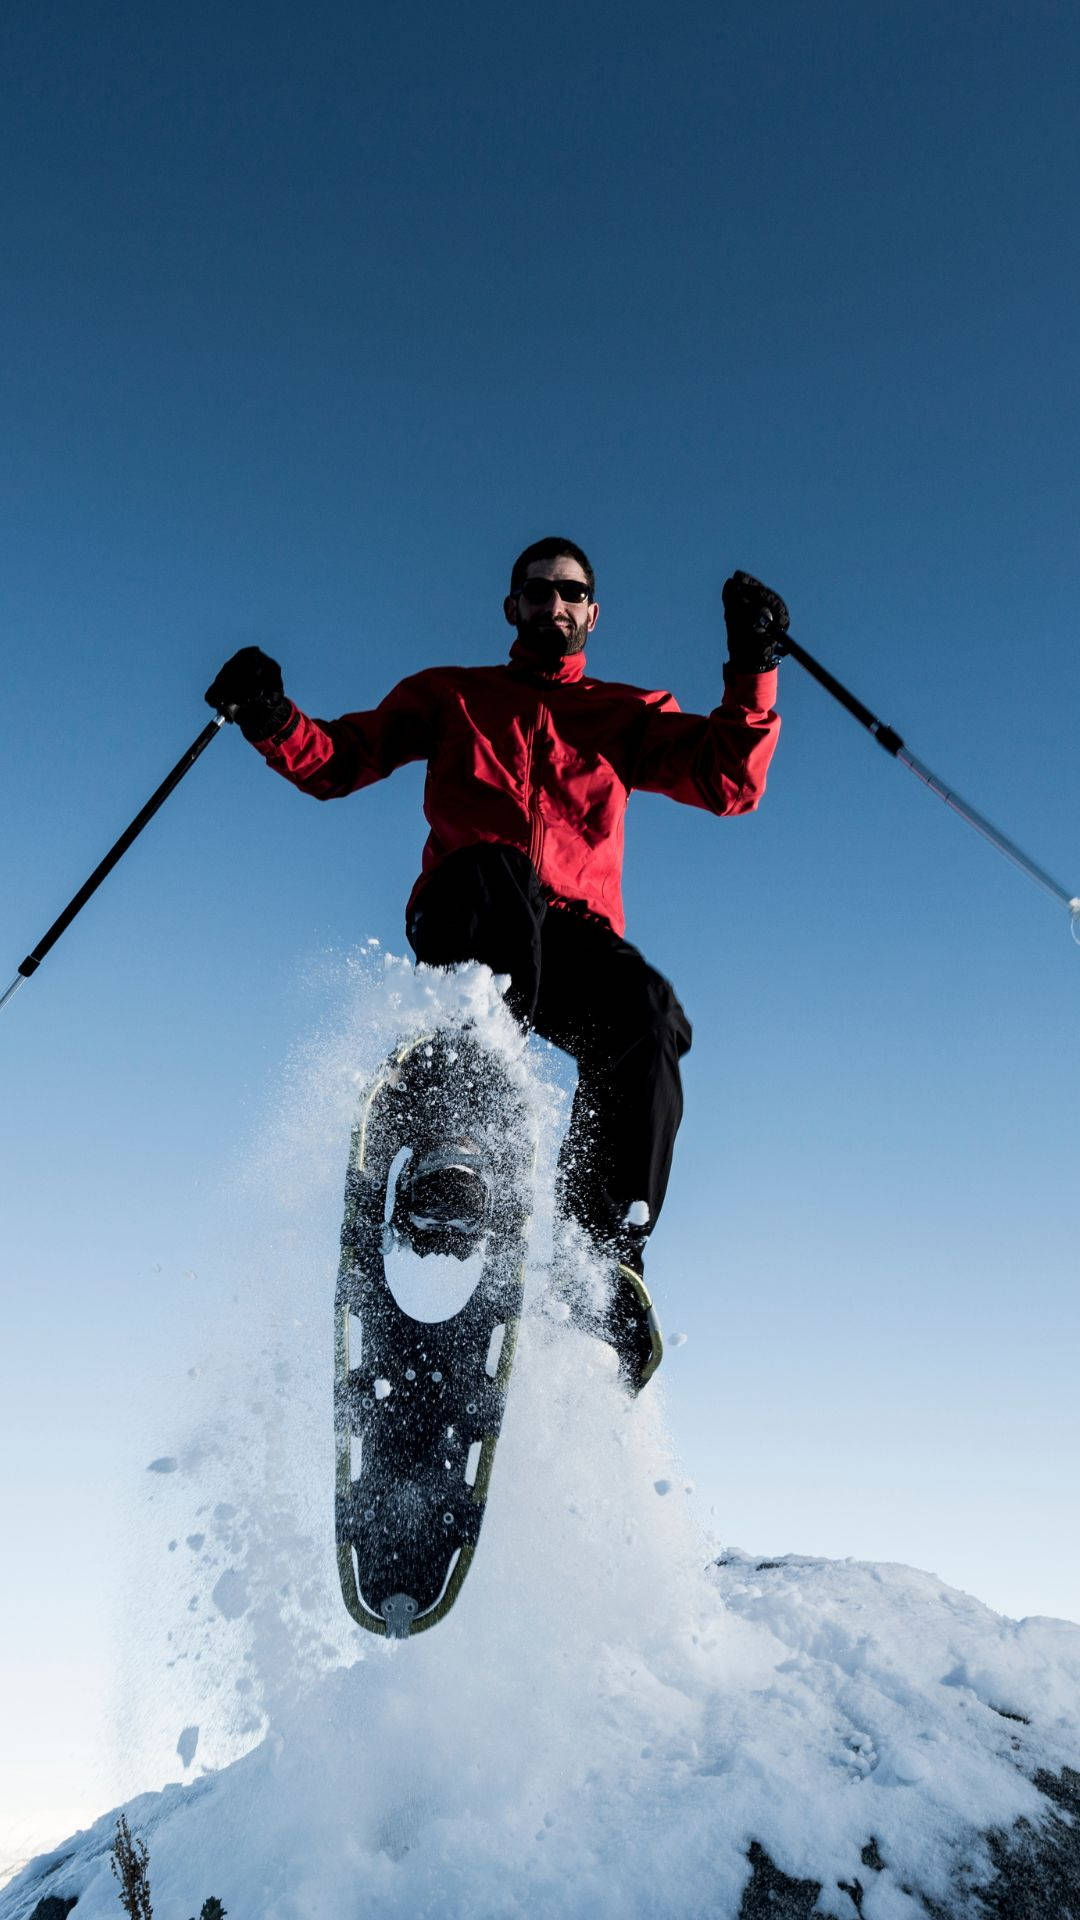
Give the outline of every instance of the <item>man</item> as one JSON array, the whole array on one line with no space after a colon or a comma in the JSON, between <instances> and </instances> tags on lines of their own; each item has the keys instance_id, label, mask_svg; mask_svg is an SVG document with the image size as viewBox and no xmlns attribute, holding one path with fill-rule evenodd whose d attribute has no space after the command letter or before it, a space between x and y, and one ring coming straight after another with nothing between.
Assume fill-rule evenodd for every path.
<instances>
[{"instance_id":1,"label":"man","mask_svg":"<svg viewBox=\"0 0 1080 1920\"><path fill-rule=\"evenodd\" d=\"M599 618L593 570L581 547L559 536L529 546L514 563L503 613L516 633L506 665L427 669L400 682L377 708L325 722L310 719L285 695L279 665L253 646L234 654L206 693L207 702L236 721L270 766L319 800L343 797L418 759L428 763L424 808L431 830L405 920L417 960L440 967L475 959L510 977L509 1005L522 1023L575 1057L580 1077L559 1168L561 1208L606 1260L613 1278L611 1304L594 1330L616 1346L627 1387L636 1393L656 1368L663 1348L643 1276L643 1249L662 1207L682 1105L679 1060L691 1044L691 1028L672 988L624 938L621 880L624 812L632 789L650 790L722 815L752 811L759 802L780 726L773 702L788 613L781 598L746 573L733 574L722 590L729 649L722 703L707 717L681 713L673 696L586 676L585 645ZM420 1163L408 1189L416 1219L478 1217L480 1172L463 1150L453 1165Z\"/></svg>"}]
</instances>

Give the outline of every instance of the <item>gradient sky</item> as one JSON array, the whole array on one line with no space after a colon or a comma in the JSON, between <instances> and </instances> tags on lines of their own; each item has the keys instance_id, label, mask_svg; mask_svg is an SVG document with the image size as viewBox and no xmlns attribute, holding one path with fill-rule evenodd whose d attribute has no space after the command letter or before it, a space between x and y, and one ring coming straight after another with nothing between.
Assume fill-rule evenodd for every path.
<instances>
[{"instance_id":1,"label":"gradient sky","mask_svg":"<svg viewBox=\"0 0 1080 1920\"><path fill-rule=\"evenodd\" d=\"M674 691L690 711L721 696L721 580L742 565L784 592L796 634L905 736L910 747L1080 893L1076 314L1080 23L1065 4L667 4L355 8L337 4L86 8L13 0L0 23L3 305L4 983L205 719L201 690L233 647L256 640L283 661L288 689L315 714L366 706L422 665L502 658L507 567L527 540L565 531L593 556L601 608L590 670ZM689 1334L664 1370L672 1430L719 1536L753 1550L891 1559L929 1568L1006 1612L1079 1615L1076 1162L1080 960L1062 911L986 849L789 663L780 677L784 732L761 814L728 823L640 795L628 821L628 933L675 982L696 1028L679 1160L649 1268L665 1326ZM207 1195L281 1100L289 1050L334 1009L321 962L372 935L403 952L402 911L423 844L419 768L343 805L318 808L266 773L233 730L214 746L35 978L5 1011L3 1449L5 1804L12 1817L101 1811L115 1780L103 1751L114 1549L194 1340L213 1328L220 1277L206 1261Z\"/></svg>"}]
</instances>

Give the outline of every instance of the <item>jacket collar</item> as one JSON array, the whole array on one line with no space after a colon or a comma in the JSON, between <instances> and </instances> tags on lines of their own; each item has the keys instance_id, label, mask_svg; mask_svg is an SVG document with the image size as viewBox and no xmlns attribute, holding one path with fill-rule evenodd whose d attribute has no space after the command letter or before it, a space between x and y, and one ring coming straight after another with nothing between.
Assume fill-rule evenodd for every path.
<instances>
[{"instance_id":1,"label":"jacket collar","mask_svg":"<svg viewBox=\"0 0 1080 1920\"><path fill-rule=\"evenodd\" d=\"M565 656L553 663L543 657L520 635L511 646L509 670L515 677L541 681L550 685L567 685L581 680L585 672L586 658L584 650Z\"/></svg>"}]
</instances>

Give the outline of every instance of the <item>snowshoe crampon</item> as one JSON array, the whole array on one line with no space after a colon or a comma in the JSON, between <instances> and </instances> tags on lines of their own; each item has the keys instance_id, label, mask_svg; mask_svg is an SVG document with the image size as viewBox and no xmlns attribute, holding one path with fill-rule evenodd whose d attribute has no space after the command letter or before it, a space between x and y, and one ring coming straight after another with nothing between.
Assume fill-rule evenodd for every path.
<instances>
[{"instance_id":1,"label":"snowshoe crampon","mask_svg":"<svg viewBox=\"0 0 1080 1920\"><path fill-rule=\"evenodd\" d=\"M336 1307L335 1425L337 1553L344 1603L357 1623L376 1633L401 1639L435 1624L449 1611L467 1574L479 1534L512 1362L523 1289L533 1147L528 1109L503 1060L468 1031L436 1033L401 1046L366 1093L351 1141ZM388 1282L387 1259L437 1254L475 1263L478 1275L464 1305L444 1319L420 1320L403 1310Z\"/></svg>"}]
</instances>

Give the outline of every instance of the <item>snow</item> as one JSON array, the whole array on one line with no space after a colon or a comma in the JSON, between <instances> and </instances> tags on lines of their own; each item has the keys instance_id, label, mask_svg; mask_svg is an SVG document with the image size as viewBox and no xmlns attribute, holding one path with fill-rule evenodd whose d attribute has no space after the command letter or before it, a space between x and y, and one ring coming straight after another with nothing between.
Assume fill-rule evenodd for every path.
<instances>
[{"instance_id":1,"label":"snow","mask_svg":"<svg viewBox=\"0 0 1080 1920\"><path fill-rule=\"evenodd\" d=\"M664 1422L664 1370L636 1403L622 1396L611 1352L570 1328L546 1296L545 1220L539 1219L527 1307L478 1555L453 1612L436 1628L402 1644L373 1639L351 1625L338 1595L330 1520L329 1337L336 1210L357 1070L370 1072L396 1032L468 1011L531 1082L542 1134L541 1187L557 1141L564 1100L518 1043L490 978L477 969L446 984L380 955L381 987L362 969L351 1019L296 1061L284 1117L262 1146L251 1192L276 1197L265 1244L249 1249L234 1344L197 1371L187 1432L156 1435L173 1469L142 1480L158 1552L158 1587L139 1585L140 1649L127 1677L136 1712L129 1737L181 1761L187 1780L130 1802L128 1820L148 1845L155 1914L187 1916L215 1893L230 1913L284 1920L362 1913L366 1920L513 1920L693 1920L737 1915L755 1840L786 1874L830 1880L836 1916L857 1911L838 1883L861 1883L864 1920L896 1920L922 1912L905 1885L949 1901L961 1869L980 1866L979 1831L1039 1817L1034 1774L1080 1761L1080 1626L1049 1619L1008 1620L928 1574L892 1565L760 1557L703 1540ZM116 1914L112 1813L57 1852L64 1862L40 1885L41 1861L0 1894L0 1920L24 1920L42 1893L78 1892L77 1920ZM256 1378L237 1393L237 1359L245 1350ZM258 1300L262 1345L250 1352L252 1301ZM866 1866L871 1839L884 1867Z\"/></svg>"},{"instance_id":2,"label":"snow","mask_svg":"<svg viewBox=\"0 0 1080 1920\"><path fill-rule=\"evenodd\" d=\"M488 1514L482 1558L445 1626L403 1646L365 1645L275 1711L271 1728L251 1753L220 1773L133 1804L129 1818L149 1844L156 1912L183 1913L213 1890L230 1910L282 1920L326 1914L431 1915L735 1916L747 1873L746 1848L756 1838L787 1874L863 1881L866 1920L916 1913L902 1881L947 1901L954 1869L975 1829L1037 1814L1038 1796L1026 1775L1077 1760L1080 1628L1052 1620L1007 1621L928 1575L903 1568L794 1558L764 1564L737 1552L707 1570L687 1547L685 1513L641 1480L660 1443L656 1420L624 1415L581 1357L561 1377L603 1400L605 1484L551 1476L550 1434L534 1449L520 1422ZM115 1913L115 1890L103 1852L113 1832L111 1815L88 1834L49 1888L80 1888L79 1920ZM525 1470L530 1454L538 1465L525 1496L506 1466ZM861 1860L872 1836L886 1869L871 1875ZM11 1890L0 1898L1 1920L25 1913ZM1031 1725L1004 1717L1003 1701L1030 1712Z\"/></svg>"}]
</instances>

